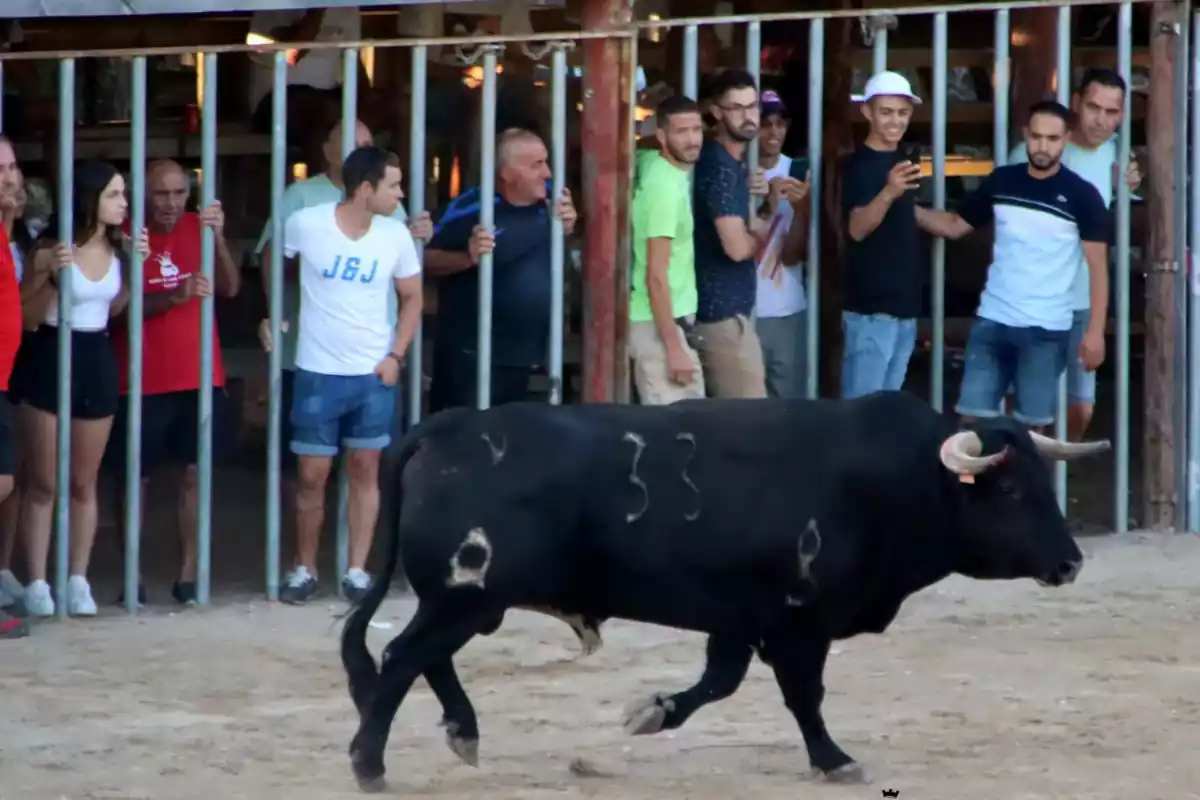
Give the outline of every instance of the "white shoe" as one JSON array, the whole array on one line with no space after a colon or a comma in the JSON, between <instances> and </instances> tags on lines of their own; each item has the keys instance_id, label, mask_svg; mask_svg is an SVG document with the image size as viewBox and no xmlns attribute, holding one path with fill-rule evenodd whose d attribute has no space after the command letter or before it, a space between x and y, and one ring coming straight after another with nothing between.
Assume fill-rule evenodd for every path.
<instances>
[{"instance_id":1,"label":"white shoe","mask_svg":"<svg viewBox=\"0 0 1200 800\"><path fill-rule=\"evenodd\" d=\"M0 594L8 597L15 601L23 599L25 592L25 588L10 570L5 569L0 571Z\"/></svg>"},{"instance_id":2,"label":"white shoe","mask_svg":"<svg viewBox=\"0 0 1200 800\"><path fill-rule=\"evenodd\" d=\"M25 587L24 603L29 615L36 617L52 617L55 613L55 604L49 584L43 580L35 580Z\"/></svg>"},{"instance_id":3,"label":"white shoe","mask_svg":"<svg viewBox=\"0 0 1200 800\"><path fill-rule=\"evenodd\" d=\"M97 606L92 596L90 585L85 577L78 575L72 575L69 580L67 593L68 607L69 616L95 616L98 612Z\"/></svg>"}]
</instances>

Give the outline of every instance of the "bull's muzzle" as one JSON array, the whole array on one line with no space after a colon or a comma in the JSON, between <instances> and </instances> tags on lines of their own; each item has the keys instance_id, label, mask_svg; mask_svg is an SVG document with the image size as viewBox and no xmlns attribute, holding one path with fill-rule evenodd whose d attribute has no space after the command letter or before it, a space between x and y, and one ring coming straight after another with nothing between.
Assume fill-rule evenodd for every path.
<instances>
[{"instance_id":1,"label":"bull's muzzle","mask_svg":"<svg viewBox=\"0 0 1200 800\"><path fill-rule=\"evenodd\" d=\"M1038 579L1038 583L1047 586L1057 587L1073 583L1077 578L1082 567L1082 561L1065 561L1058 564L1048 575L1043 578Z\"/></svg>"}]
</instances>

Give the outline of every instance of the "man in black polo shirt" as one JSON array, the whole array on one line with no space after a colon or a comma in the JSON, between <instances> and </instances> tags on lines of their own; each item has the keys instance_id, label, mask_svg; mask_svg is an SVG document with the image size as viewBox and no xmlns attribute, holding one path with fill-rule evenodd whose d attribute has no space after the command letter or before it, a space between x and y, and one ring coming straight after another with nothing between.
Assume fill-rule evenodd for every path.
<instances>
[{"instance_id":1,"label":"man in black polo shirt","mask_svg":"<svg viewBox=\"0 0 1200 800\"><path fill-rule=\"evenodd\" d=\"M437 279L438 297L430 405L430 412L457 406L475 406L476 396L479 273L475 269L482 254L493 253L491 405L525 400L531 371L547 362L551 291L551 222L548 195L549 170L547 149L536 133L523 129L508 129L499 137L496 151L498 168L494 215L494 232L489 233L479 223L482 198L477 187L458 195L443 212L424 257L425 273ZM568 236L573 231L577 215L567 190L553 209Z\"/></svg>"},{"instance_id":2,"label":"man in black polo shirt","mask_svg":"<svg viewBox=\"0 0 1200 800\"><path fill-rule=\"evenodd\" d=\"M842 375L842 397L853 398L881 390L901 390L915 342L917 322L922 306L923 273L927 266L920 257L918 227L923 210L916 207L912 192L919 184L920 166L901 160L897 148L908 127L914 105L920 103L907 80L896 72L883 71L867 82L863 112L870 123L870 133L848 162L843 179L843 205L847 220L846 270L843 315L845 345Z\"/></svg>"},{"instance_id":3,"label":"man in black polo shirt","mask_svg":"<svg viewBox=\"0 0 1200 800\"><path fill-rule=\"evenodd\" d=\"M710 110L715 120L693 172L694 249L698 297L697 325L697 347L710 394L717 397L766 397L765 376L761 346L750 317L754 308L757 290L755 257L767 234L766 222L759 216L750 214L750 178L743 158L747 144L757 136L760 118L757 89L753 77L745 70L727 70L713 80Z\"/></svg>"}]
</instances>

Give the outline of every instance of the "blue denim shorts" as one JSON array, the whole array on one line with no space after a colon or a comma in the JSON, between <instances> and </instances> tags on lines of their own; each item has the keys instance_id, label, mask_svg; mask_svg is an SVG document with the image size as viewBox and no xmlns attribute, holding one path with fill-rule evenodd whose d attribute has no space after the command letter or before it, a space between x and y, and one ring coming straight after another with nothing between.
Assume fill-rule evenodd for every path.
<instances>
[{"instance_id":1,"label":"blue denim shorts","mask_svg":"<svg viewBox=\"0 0 1200 800\"><path fill-rule=\"evenodd\" d=\"M376 374L352 376L325 375L296 368L293 380L290 416L291 430L290 449L298 455L335 456L341 448L368 450L382 450L390 444L396 403L396 386L386 387Z\"/></svg>"},{"instance_id":2,"label":"blue denim shorts","mask_svg":"<svg viewBox=\"0 0 1200 800\"><path fill-rule=\"evenodd\" d=\"M917 320L900 318L885 314L866 315L852 312L843 312L844 350L842 374L842 398L849 399L884 390L898 391L903 388L908 365L915 347L917 328Z\"/></svg>"},{"instance_id":3,"label":"blue denim shorts","mask_svg":"<svg viewBox=\"0 0 1200 800\"><path fill-rule=\"evenodd\" d=\"M1006 389L1011 383L1015 388L1014 418L1031 427L1042 427L1054 423L1057 405L1058 379L1067 366L1070 330L1053 331L1038 327L1014 327L977 317L972 327L966 347L965 369L956 411L960 415L979 418L995 417L1001 415L1000 404Z\"/></svg>"},{"instance_id":4,"label":"blue denim shorts","mask_svg":"<svg viewBox=\"0 0 1200 800\"><path fill-rule=\"evenodd\" d=\"M1068 353L1067 382L1068 401L1072 404L1094 404L1096 397L1096 372L1087 370L1077 354L1090 320L1090 310L1078 310L1074 314Z\"/></svg>"}]
</instances>

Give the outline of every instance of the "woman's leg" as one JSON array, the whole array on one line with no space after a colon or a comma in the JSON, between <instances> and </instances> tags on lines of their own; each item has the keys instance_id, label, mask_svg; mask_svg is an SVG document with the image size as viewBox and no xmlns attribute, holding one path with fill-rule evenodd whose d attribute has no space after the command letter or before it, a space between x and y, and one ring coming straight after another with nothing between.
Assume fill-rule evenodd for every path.
<instances>
[{"instance_id":1,"label":"woman's leg","mask_svg":"<svg viewBox=\"0 0 1200 800\"><path fill-rule=\"evenodd\" d=\"M72 422L71 431L72 439L70 477L70 526L71 530L70 567L71 580L69 613L73 615L94 615L97 609L86 578L98 522L97 484L99 468L112 426L112 416L98 419L79 419Z\"/></svg>"},{"instance_id":2,"label":"woman's leg","mask_svg":"<svg viewBox=\"0 0 1200 800\"><path fill-rule=\"evenodd\" d=\"M25 604L30 613L37 616L49 616L54 614L54 602L46 578L55 492L56 464L56 415L27 406L23 414L27 436L26 485L22 498L21 519L24 525L26 558L29 582L26 588Z\"/></svg>"},{"instance_id":3,"label":"woman's leg","mask_svg":"<svg viewBox=\"0 0 1200 800\"><path fill-rule=\"evenodd\" d=\"M13 481L11 490L0 506L0 593L7 593L19 600L23 592L12 573L13 557L20 530L20 512L23 481L23 467L28 445L24 430L23 406L18 406L12 409L14 426L15 462L13 466Z\"/></svg>"}]
</instances>

